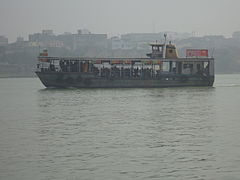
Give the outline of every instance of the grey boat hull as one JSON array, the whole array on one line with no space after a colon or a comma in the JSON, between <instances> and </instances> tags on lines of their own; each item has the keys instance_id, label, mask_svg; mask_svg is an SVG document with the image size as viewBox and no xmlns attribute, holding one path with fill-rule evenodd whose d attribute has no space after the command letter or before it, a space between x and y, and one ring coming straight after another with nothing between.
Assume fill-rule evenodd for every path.
<instances>
[{"instance_id":1,"label":"grey boat hull","mask_svg":"<svg viewBox=\"0 0 240 180\"><path fill-rule=\"evenodd\" d=\"M192 75L183 75L173 74L161 75L157 77L151 78L144 78L138 77L126 78L100 77L96 77L91 73L57 72L35 72L43 84L47 87L68 88L68 87L85 88L149 88L172 87L195 86L212 86L214 82L214 76Z\"/></svg>"}]
</instances>

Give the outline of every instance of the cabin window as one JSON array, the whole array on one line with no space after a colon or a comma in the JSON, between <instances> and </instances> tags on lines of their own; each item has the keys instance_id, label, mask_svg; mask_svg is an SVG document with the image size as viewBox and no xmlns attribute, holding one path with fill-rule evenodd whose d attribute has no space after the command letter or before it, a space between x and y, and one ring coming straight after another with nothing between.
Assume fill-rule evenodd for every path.
<instances>
[{"instance_id":1,"label":"cabin window","mask_svg":"<svg viewBox=\"0 0 240 180\"><path fill-rule=\"evenodd\" d=\"M175 73L176 73L176 62L172 62L172 70L171 71Z\"/></svg>"},{"instance_id":2,"label":"cabin window","mask_svg":"<svg viewBox=\"0 0 240 180\"><path fill-rule=\"evenodd\" d=\"M169 62L163 62L162 70L165 72L168 72L169 70L169 65L170 67Z\"/></svg>"}]
</instances>

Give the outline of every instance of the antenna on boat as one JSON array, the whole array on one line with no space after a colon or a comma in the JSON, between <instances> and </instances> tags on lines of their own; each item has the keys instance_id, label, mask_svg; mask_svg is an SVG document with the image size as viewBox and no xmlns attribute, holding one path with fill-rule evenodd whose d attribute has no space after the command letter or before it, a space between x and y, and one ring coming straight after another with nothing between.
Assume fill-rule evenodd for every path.
<instances>
[{"instance_id":1,"label":"antenna on boat","mask_svg":"<svg viewBox=\"0 0 240 180\"><path fill-rule=\"evenodd\" d=\"M164 33L164 41L163 54L163 58L167 57L166 56L166 51L165 53L166 49L166 43L167 35L168 34Z\"/></svg>"},{"instance_id":2,"label":"antenna on boat","mask_svg":"<svg viewBox=\"0 0 240 180\"><path fill-rule=\"evenodd\" d=\"M166 44L167 34L165 32L164 37L164 44Z\"/></svg>"}]
</instances>

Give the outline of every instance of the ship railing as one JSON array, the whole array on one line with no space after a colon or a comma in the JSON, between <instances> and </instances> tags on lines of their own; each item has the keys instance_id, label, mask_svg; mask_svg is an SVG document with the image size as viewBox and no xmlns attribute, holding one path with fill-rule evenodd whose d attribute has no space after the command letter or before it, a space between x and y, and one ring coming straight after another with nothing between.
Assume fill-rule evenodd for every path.
<instances>
[{"instance_id":1,"label":"ship railing","mask_svg":"<svg viewBox=\"0 0 240 180\"><path fill-rule=\"evenodd\" d=\"M201 58L185 58L165 59L135 58L77 58L55 57L39 57L40 61L38 65L38 71L45 72L89 72L94 73L95 76L110 76L112 72L112 68L123 69L125 70L119 73L125 73L126 76L133 77L134 72L136 68L141 69L147 74L149 74L148 69L152 71L149 73L153 76L162 74L196 74L196 71L193 73L190 67L183 67L184 71L178 72L176 68L169 68L166 70L163 69L164 65L165 64L182 62L183 63L201 62L204 64L209 65L214 59L209 57ZM87 63L87 70L85 66L84 70L79 67L80 62ZM97 68L98 70L94 72L94 68ZM201 71L204 71L203 66ZM62 61L65 64L61 64ZM90 67L89 64L93 64ZM109 70L103 70L107 68ZM208 69L209 72L209 66Z\"/></svg>"},{"instance_id":2,"label":"ship railing","mask_svg":"<svg viewBox=\"0 0 240 180\"><path fill-rule=\"evenodd\" d=\"M158 61L167 62L174 61L178 62L183 61L195 61L193 62L200 61L198 62L207 61L211 61L215 59L212 57L189 57L171 58L99 58L81 57L49 57L51 56L43 57L39 56L38 58L40 62L44 63L49 62L47 63L54 61L79 61L102 62L100 63L108 62L112 62L117 60L120 61L124 64L126 62L136 62L153 61L151 62Z\"/></svg>"}]
</instances>

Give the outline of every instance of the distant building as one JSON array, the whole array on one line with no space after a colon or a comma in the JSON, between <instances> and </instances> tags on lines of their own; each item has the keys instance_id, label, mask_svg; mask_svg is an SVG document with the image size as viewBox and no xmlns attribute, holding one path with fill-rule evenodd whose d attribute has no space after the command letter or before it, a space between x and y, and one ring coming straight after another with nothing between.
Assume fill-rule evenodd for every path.
<instances>
[{"instance_id":1,"label":"distant building","mask_svg":"<svg viewBox=\"0 0 240 180\"><path fill-rule=\"evenodd\" d=\"M123 49L135 49L133 48L140 49L144 49L148 48L147 43L156 42L156 41L164 43L164 34L167 34L167 39L170 40L177 40L187 38L191 36L189 33L181 33L166 31L168 32L152 33L132 33L121 35L121 39L123 44Z\"/></svg>"},{"instance_id":2,"label":"distant building","mask_svg":"<svg viewBox=\"0 0 240 180\"><path fill-rule=\"evenodd\" d=\"M0 46L7 46L8 44L8 38L7 38L4 36L0 36Z\"/></svg>"},{"instance_id":3,"label":"distant building","mask_svg":"<svg viewBox=\"0 0 240 180\"><path fill-rule=\"evenodd\" d=\"M35 34L31 34L27 37L29 37L29 41L32 42L40 42L41 40L41 38L42 34L40 33L33 33Z\"/></svg>"},{"instance_id":4,"label":"distant building","mask_svg":"<svg viewBox=\"0 0 240 180\"><path fill-rule=\"evenodd\" d=\"M121 39L123 44L122 47L122 49L144 49L142 48L146 46L143 46L143 44L144 44L152 42L159 41L163 40L163 34L159 33L131 33L127 34L121 35Z\"/></svg>"},{"instance_id":5,"label":"distant building","mask_svg":"<svg viewBox=\"0 0 240 180\"><path fill-rule=\"evenodd\" d=\"M24 42L24 38L22 37L17 37L17 42Z\"/></svg>"},{"instance_id":6,"label":"distant building","mask_svg":"<svg viewBox=\"0 0 240 180\"><path fill-rule=\"evenodd\" d=\"M117 49L122 49L123 47L123 43L121 39L119 37L115 36L111 38L110 39L110 45L111 47L110 48L114 50Z\"/></svg>"},{"instance_id":7,"label":"distant building","mask_svg":"<svg viewBox=\"0 0 240 180\"><path fill-rule=\"evenodd\" d=\"M138 42L155 42L156 40L161 41L159 40L163 39L163 35L160 33L131 33L127 34L121 35L121 39L124 41Z\"/></svg>"},{"instance_id":8,"label":"distant building","mask_svg":"<svg viewBox=\"0 0 240 180\"><path fill-rule=\"evenodd\" d=\"M85 29L79 29L78 32L78 34L91 34L91 32L89 30Z\"/></svg>"},{"instance_id":9,"label":"distant building","mask_svg":"<svg viewBox=\"0 0 240 180\"><path fill-rule=\"evenodd\" d=\"M57 40L53 40L48 42L43 46L48 47L60 48L64 46L64 43L61 41Z\"/></svg>"},{"instance_id":10,"label":"distant building","mask_svg":"<svg viewBox=\"0 0 240 180\"><path fill-rule=\"evenodd\" d=\"M42 33L38 33L30 34L29 37L29 41L32 42L41 42L46 41L55 40L55 35L53 34L53 30L42 30Z\"/></svg>"},{"instance_id":11,"label":"distant building","mask_svg":"<svg viewBox=\"0 0 240 180\"><path fill-rule=\"evenodd\" d=\"M83 33L78 31L78 34L73 34L73 48L74 50L84 48L98 48L102 49L103 48L107 48L107 34L99 34Z\"/></svg>"},{"instance_id":12,"label":"distant building","mask_svg":"<svg viewBox=\"0 0 240 180\"><path fill-rule=\"evenodd\" d=\"M69 33L63 33L65 34L61 34L56 37L56 39L63 42L63 46L68 49L71 50L69 49L73 49L73 44L74 38L73 34Z\"/></svg>"},{"instance_id":13,"label":"distant building","mask_svg":"<svg viewBox=\"0 0 240 180\"><path fill-rule=\"evenodd\" d=\"M50 36L54 35L53 32L53 30L42 30L42 35L45 35Z\"/></svg>"},{"instance_id":14,"label":"distant building","mask_svg":"<svg viewBox=\"0 0 240 180\"><path fill-rule=\"evenodd\" d=\"M39 42L36 42L32 41L34 42L30 41L28 43L29 48L30 47L43 47L43 43Z\"/></svg>"},{"instance_id":15,"label":"distant building","mask_svg":"<svg viewBox=\"0 0 240 180\"><path fill-rule=\"evenodd\" d=\"M112 50L121 49L129 50L132 49L142 49L140 48L143 46L139 45L144 43L141 39L137 39L139 40L123 37L125 38L120 38L116 36L115 36L110 39L110 47ZM123 34L122 36L124 36Z\"/></svg>"},{"instance_id":16,"label":"distant building","mask_svg":"<svg viewBox=\"0 0 240 180\"><path fill-rule=\"evenodd\" d=\"M53 47L60 48L64 46L64 45L63 41L59 40L58 37L53 34L53 30L42 30L42 33L38 33L30 34L29 37L29 41L28 45L32 47L40 46L43 47Z\"/></svg>"}]
</instances>

